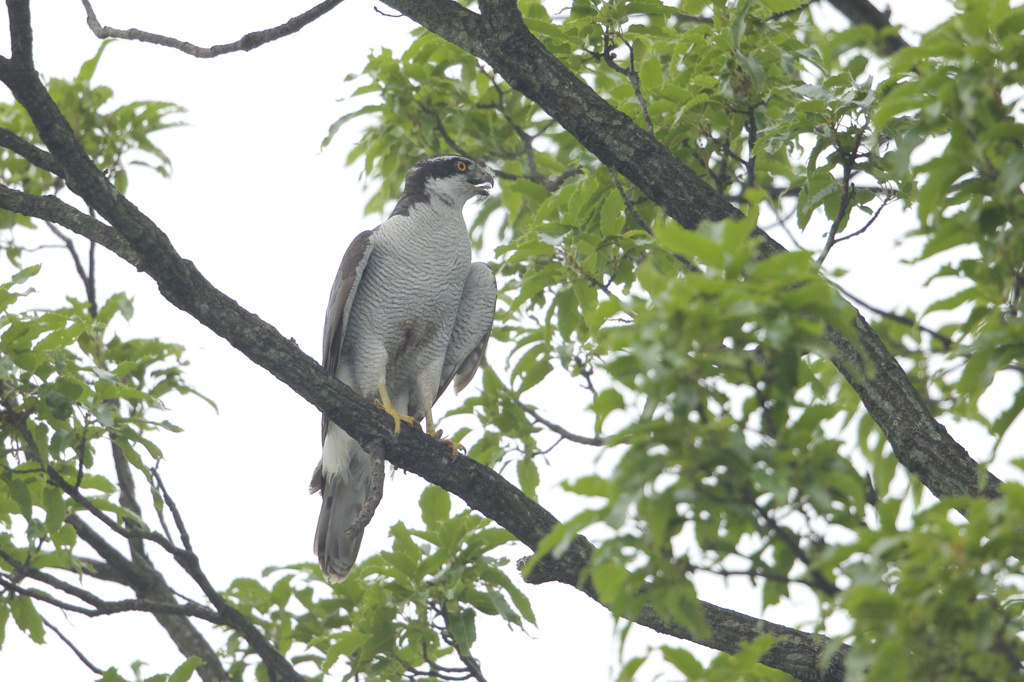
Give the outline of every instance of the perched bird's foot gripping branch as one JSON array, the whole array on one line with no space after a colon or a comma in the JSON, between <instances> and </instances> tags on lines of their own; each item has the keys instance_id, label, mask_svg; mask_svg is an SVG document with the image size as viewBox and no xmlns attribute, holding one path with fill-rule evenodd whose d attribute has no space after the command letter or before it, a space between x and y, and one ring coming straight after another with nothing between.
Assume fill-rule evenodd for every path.
<instances>
[{"instance_id":1,"label":"perched bird's foot gripping branch","mask_svg":"<svg viewBox=\"0 0 1024 682\"><path fill-rule=\"evenodd\" d=\"M416 424L416 420L411 416L400 413L393 407L387 392L385 384L382 382L379 387L379 392L381 399L376 402L377 407L384 411L393 418L395 423L394 434L399 435L402 422L406 423L412 426Z\"/></svg>"},{"instance_id":2,"label":"perched bird's foot gripping branch","mask_svg":"<svg viewBox=\"0 0 1024 682\"><path fill-rule=\"evenodd\" d=\"M430 408L426 411L427 430L427 434L449 447L451 451L450 460L453 460L461 454L466 454L466 448L462 445L452 440L442 438L443 430L435 428Z\"/></svg>"}]
</instances>

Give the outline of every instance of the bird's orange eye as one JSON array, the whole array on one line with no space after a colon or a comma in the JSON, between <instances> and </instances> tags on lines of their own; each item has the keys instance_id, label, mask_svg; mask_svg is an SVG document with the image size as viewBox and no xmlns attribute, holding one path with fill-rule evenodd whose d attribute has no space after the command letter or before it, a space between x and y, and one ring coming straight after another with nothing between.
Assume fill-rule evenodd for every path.
<instances>
[{"instance_id":1,"label":"bird's orange eye","mask_svg":"<svg viewBox=\"0 0 1024 682\"><path fill-rule=\"evenodd\" d=\"M457 161L456 166L459 171L466 171L467 167L466 163L460 160L461 161Z\"/></svg>"}]
</instances>

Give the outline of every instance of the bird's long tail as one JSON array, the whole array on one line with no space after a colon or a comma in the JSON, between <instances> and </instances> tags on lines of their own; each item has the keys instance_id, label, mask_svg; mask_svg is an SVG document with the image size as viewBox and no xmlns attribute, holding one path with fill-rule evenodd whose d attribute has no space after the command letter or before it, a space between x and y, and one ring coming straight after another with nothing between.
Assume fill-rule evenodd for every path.
<instances>
[{"instance_id":1,"label":"bird's long tail","mask_svg":"<svg viewBox=\"0 0 1024 682\"><path fill-rule=\"evenodd\" d=\"M316 472L310 489L314 493L317 486L321 488L323 500L315 537L314 547L325 580L330 583L338 583L346 578L355 563L362 538L362 531L351 537L346 532L364 506L369 489L370 456L348 435L334 424L330 424L324 444L323 461L317 471L322 477L319 481Z\"/></svg>"}]
</instances>

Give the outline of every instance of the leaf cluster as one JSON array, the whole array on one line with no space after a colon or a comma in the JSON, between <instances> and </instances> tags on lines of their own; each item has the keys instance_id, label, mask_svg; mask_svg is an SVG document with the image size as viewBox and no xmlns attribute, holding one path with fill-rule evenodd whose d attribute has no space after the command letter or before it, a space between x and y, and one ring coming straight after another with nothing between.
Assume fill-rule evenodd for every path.
<instances>
[{"instance_id":1,"label":"leaf cluster","mask_svg":"<svg viewBox=\"0 0 1024 682\"><path fill-rule=\"evenodd\" d=\"M448 492L431 486L421 496L422 527L413 529L400 522L391 527L392 549L362 561L347 580L325 594L324 583L315 563L267 569L263 577L276 577L271 588L253 579L236 579L225 594L233 605L252 620L283 655L295 650L291 660L298 666L314 663L320 671L313 679L325 678L342 661L347 665L346 680L363 674L373 679L453 679L481 668L470 652L476 640L477 614L496 616L519 628L536 622L529 601L501 568L508 563L487 554L512 539L509 533L468 510L453 515ZM252 651L238 633L231 633L225 654L236 662L229 668L233 679L243 679L244 670L253 663ZM257 680L269 679L263 663L255 663Z\"/></svg>"}]
</instances>

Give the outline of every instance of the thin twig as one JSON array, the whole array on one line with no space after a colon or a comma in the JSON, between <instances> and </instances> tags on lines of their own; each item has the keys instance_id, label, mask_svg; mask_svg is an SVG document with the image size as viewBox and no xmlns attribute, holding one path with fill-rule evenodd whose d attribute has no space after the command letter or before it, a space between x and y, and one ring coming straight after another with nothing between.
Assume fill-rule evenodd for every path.
<instances>
[{"instance_id":1,"label":"thin twig","mask_svg":"<svg viewBox=\"0 0 1024 682\"><path fill-rule=\"evenodd\" d=\"M80 600L94 608L90 609L56 599L45 592L32 588L22 588L0 575L0 581L5 581L5 587L52 605L92 617L129 611L145 611L153 613L169 613L197 617L218 624L224 624L224 620L212 609L194 604L182 605L145 599L125 600L114 602L107 602L87 590L79 588L21 562L0 548L0 559L11 565L17 573L62 591Z\"/></svg>"},{"instance_id":2,"label":"thin twig","mask_svg":"<svg viewBox=\"0 0 1024 682\"><path fill-rule=\"evenodd\" d=\"M226 620L212 610L204 607L197 607L192 604L180 605L141 599L131 599L112 602L95 599L91 609L57 599L48 593L38 589L21 587L0 574L0 585L10 591L62 609L90 617L94 617L129 612L144 612L156 614L168 614L199 618L217 625L227 625ZM0 549L0 557L4 554ZM10 561L4 556L5 561Z\"/></svg>"},{"instance_id":3,"label":"thin twig","mask_svg":"<svg viewBox=\"0 0 1024 682\"><path fill-rule=\"evenodd\" d=\"M79 256L76 248L72 239L61 231L55 224L50 221L44 221L48 228L64 243L65 247L73 259L76 271L80 278L85 288L91 316L95 318L97 311L95 289L95 285L90 275L86 270ZM90 249L90 272L94 266L92 254L92 249Z\"/></svg>"},{"instance_id":4,"label":"thin twig","mask_svg":"<svg viewBox=\"0 0 1024 682\"><path fill-rule=\"evenodd\" d=\"M880 316L911 327L915 327L928 334L941 343L947 352L955 343L953 339L947 336L922 325L914 319L879 308L870 304L853 294L833 280L826 278L826 280L844 296L856 304ZM1009 368L1017 369L1011 365Z\"/></svg>"},{"instance_id":5,"label":"thin twig","mask_svg":"<svg viewBox=\"0 0 1024 682\"><path fill-rule=\"evenodd\" d=\"M544 456L548 454L554 450L563 440L567 439L563 436L559 435L558 439L550 446L545 449L540 451L536 451L530 454L530 458L540 456Z\"/></svg>"},{"instance_id":6,"label":"thin twig","mask_svg":"<svg viewBox=\"0 0 1024 682\"><path fill-rule=\"evenodd\" d=\"M757 503L753 497L748 496L747 501L777 537L787 544L797 558L804 563L812 580L807 584L833 597L841 591L817 569L810 568L814 565L801 546L798 538L789 528L779 525L769 513Z\"/></svg>"},{"instance_id":7,"label":"thin twig","mask_svg":"<svg viewBox=\"0 0 1024 682\"><path fill-rule=\"evenodd\" d=\"M562 427L547 420L539 415L533 408L522 403L520 403L521 408L536 421L563 438L577 443L599 447L607 444L607 439L599 437L593 437L581 436L570 432Z\"/></svg>"},{"instance_id":8,"label":"thin twig","mask_svg":"<svg viewBox=\"0 0 1024 682\"><path fill-rule=\"evenodd\" d=\"M205 48L172 38L135 29L123 30L102 26L98 20L89 0L82 0L87 14L87 25L99 39L120 38L154 44L176 49L198 58L212 58L228 53L240 51L249 51L270 42L297 32L341 3L343 0L328 0L276 27L247 34L236 42Z\"/></svg>"},{"instance_id":9,"label":"thin twig","mask_svg":"<svg viewBox=\"0 0 1024 682\"><path fill-rule=\"evenodd\" d=\"M825 246L817 259L817 264L821 265L837 241L836 237L840 228L847 217L851 201L856 193L856 188L851 183L858 151L866 129L861 129L856 136L852 150L847 154L843 153L842 144L838 137L838 131L833 127L833 133L837 152L844 157L843 162L842 194L837 214L830 227Z\"/></svg>"},{"instance_id":10,"label":"thin twig","mask_svg":"<svg viewBox=\"0 0 1024 682\"><path fill-rule=\"evenodd\" d=\"M758 138L758 130L755 115L755 107L752 106L748 113L748 118L745 124L748 135L747 139L748 145L748 158L745 164L747 171L747 177L744 186L750 188L756 186L756 155L754 152Z\"/></svg>"},{"instance_id":11,"label":"thin twig","mask_svg":"<svg viewBox=\"0 0 1024 682\"><path fill-rule=\"evenodd\" d=\"M630 214L637 222L644 231L653 236L653 229L643 219L636 210L635 205L626 193L618 177L618 173L613 168L608 167L609 174L625 205ZM699 268L686 258L679 254L674 254L675 259L691 272L698 272Z\"/></svg>"},{"instance_id":12,"label":"thin twig","mask_svg":"<svg viewBox=\"0 0 1024 682\"><path fill-rule=\"evenodd\" d=\"M630 214L642 229L649 234L653 235L653 230L638 213L633 202L627 195L618 177L618 173L614 169L609 167L608 169L613 183L618 191L626 207Z\"/></svg>"},{"instance_id":13,"label":"thin twig","mask_svg":"<svg viewBox=\"0 0 1024 682\"><path fill-rule=\"evenodd\" d=\"M517 175L497 169L491 168L492 174L501 179L510 180L525 178L542 186L552 192L556 191L567 179L584 172L580 166L571 167L552 179L538 171L531 141L542 134L554 122L550 120L540 127L540 131L535 135L528 134L505 114L501 90L492 77L492 81L499 96L499 105L487 108L492 108L501 114L525 144L523 152L507 154L497 153L488 154L489 158L517 158L526 154L530 172L525 175ZM421 102L417 102L420 109L434 117L436 121L435 129L442 137L451 149L457 153L468 158L475 158L463 149L451 136L444 125L440 114L435 110L426 106Z\"/></svg>"},{"instance_id":14,"label":"thin twig","mask_svg":"<svg viewBox=\"0 0 1024 682\"><path fill-rule=\"evenodd\" d=\"M162 509L163 505L156 505L156 500L154 500L154 507L156 508L158 519L165 536L169 539L171 539L171 535ZM151 490L154 495L160 495L160 488L151 484ZM155 467L150 470L155 474Z\"/></svg>"},{"instance_id":15,"label":"thin twig","mask_svg":"<svg viewBox=\"0 0 1024 682\"><path fill-rule=\"evenodd\" d=\"M84 664L94 673L98 675L103 675L104 671L90 662L82 652L57 628L44 617L40 616L43 624L55 633L72 651L79 659Z\"/></svg>"},{"instance_id":16,"label":"thin twig","mask_svg":"<svg viewBox=\"0 0 1024 682\"><path fill-rule=\"evenodd\" d=\"M606 34L605 39L605 49L603 55L605 61L608 66L617 72L626 76L633 88L636 97L641 107L648 133L654 136L654 130L652 120L650 116L646 100L642 93L641 86L638 74L635 68L634 55L632 44L624 40L623 42L629 50L630 58L630 68L628 69L620 66L614 62L614 56L611 51L614 47Z\"/></svg>"},{"instance_id":17,"label":"thin twig","mask_svg":"<svg viewBox=\"0 0 1024 682\"><path fill-rule=\"evenodd\" d=\"M151 471L167 505L170 510L181 539L183 547L187 552L192 553L192 546L190 541L190 537L186 529L182 518L177 507L163 483L162 479L154 466Z\"/></svg>"},{"instance_id":18,"label":"thin twig","mask_svg":"<svg viewBox=\"0 0 1024 682\"><path fill-rule=\"evenodd\" d=\"M834 244L837 244L863 234L876 220L885 206L895 199L895 196L891 194L887 194L883 199L882 204L873 212L871 217L863 227L848 235L835 239Z\"/></svg>"}]
</instances>

